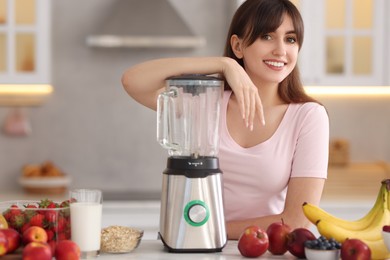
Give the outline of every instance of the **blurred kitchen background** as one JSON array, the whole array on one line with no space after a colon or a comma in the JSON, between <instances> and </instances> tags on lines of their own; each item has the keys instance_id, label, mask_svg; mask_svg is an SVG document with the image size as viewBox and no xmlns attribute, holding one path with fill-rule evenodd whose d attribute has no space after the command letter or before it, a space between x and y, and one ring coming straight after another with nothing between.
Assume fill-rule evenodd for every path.
<instances>
[{"instance_id":1,"label":"blurred kitchen background","mask_svg":"<svg viewBox=\"0 0 390 260\"><path fill-rule=\"evenodd\" d=\"M174 56L222 56L227 30L233 13L242 1L230 0L75 0L0 0L0 123L3 131L0 135L0 201L2 192L21 190L18 180L25 165L51 161L72 179L72 187L100 188L107 192L126 194L130 197L157 198L161 188L161 173L165 166L167 154L156 142L156 113L138 104L127 95L121 85L121 76L126 68L146 60ZM335 151L337 171L349 165L377 165L386 170L381 177L387 174L387 164L390 160L390 53L388 49L390 38L390 3L385 0L295 0L304 17L306 33L300 61L300 67L305 85L319 89L323 86L336 91L347 85L347 94L338 95L334 93L316 96L328 109L330 120L330 133ZM50 84L46 85L28 85L29 89L42 90L41 94L12 93L12 89L23 89L24 84ZM366 86L367 93L359 95L355 86ZM120 35L128 37L110 38L101 37L108 34ZM368 167L365 173L368 180L372 168Z\"/></svg>"}]
</instances>

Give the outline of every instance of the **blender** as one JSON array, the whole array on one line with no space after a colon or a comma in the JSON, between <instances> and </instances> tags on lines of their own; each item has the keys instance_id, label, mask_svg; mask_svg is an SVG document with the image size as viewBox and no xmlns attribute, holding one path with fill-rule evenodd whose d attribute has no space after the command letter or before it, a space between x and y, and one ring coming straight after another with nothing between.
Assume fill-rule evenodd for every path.
<instances>
[{"instance_id":1,"label":"blender","mask_svg":"<svg viewBox=\"0 0 390 260\"><path fill-rule=\"evenodd\" d=\"M159 237L169 252L220 252L227 243L227 236L225 224L223 201L222 172L219 168L218 152L219 144L220 107L222 99L223 81L216 77L201 75L183 75L166 79L166 90L159 95L157 107L157 138L162 147L168 150L167 166L163 173L160 218L160 226Z\"/></svg>"}]
</instances>

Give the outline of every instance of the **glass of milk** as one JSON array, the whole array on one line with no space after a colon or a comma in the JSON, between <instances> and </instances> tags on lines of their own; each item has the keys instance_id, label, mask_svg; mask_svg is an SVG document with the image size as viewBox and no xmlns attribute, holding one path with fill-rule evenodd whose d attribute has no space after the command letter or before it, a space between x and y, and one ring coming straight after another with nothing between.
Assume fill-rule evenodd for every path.
<instances>
[{"instance_id":1,"label":"glass of milk","mask_svg":"<svg viewBox=\"0 0 390 260\"><path fill-rule=\"evenodd\" d=\"M70 191L70 207L71 229L71 240L79 245L81 253L81 258L90 258L97 257L100 253L101 226L102 212L102 193L100 190L88 189L75 189Z\"/></svg>"}]
</instances>

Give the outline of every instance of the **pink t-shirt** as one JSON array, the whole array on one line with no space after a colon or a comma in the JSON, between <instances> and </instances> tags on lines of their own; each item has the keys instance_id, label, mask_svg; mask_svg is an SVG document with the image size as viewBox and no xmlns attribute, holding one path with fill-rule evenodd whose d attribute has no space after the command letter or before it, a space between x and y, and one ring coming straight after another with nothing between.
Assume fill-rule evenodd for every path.
<instances>
[{"instance_id":1,"label":"pink t-shirt","mask_svg":"<svg viewBox=\"0 0 390 260\"><path fill-rule=\"evenodd\" d=\"M249 148L244 148L235 142L230 135L227 128L226 119L227 104L232 91L225 91L221 113L221 132L219 156L220 166L223 173L225 209L226 221L245 219L280 213L283 211L288 182L290 178L299 177L327 178L328 153L329 141L329 119L324 107L319 104L313 102L293 104L289 105L279 126L275 132L268 140Z\"/></svg>"}]
</instances>

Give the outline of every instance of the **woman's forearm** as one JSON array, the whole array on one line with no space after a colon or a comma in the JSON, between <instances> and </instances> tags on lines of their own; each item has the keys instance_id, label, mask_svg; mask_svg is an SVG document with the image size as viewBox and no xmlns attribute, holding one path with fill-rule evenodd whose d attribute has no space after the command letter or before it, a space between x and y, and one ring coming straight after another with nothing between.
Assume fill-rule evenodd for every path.
<instances>
[{"instance_id":1,"label":"woman's forearm","mask_svg":"<svg viewBox=\"0 0 390 260\"><path fill-rule=\"evenodd\" d=\"M179 58L169 58L153 60L142 63L132 67L125 71L122 77L122 84L129 95L139 102L153 109L156 109L156 97L161 92L165 85L165 81L168 77L186 74L208 74L223 73L225 65L230 58L222 57L191 57L189 58L181 57Z\"/></svg>"}]
</instances>

